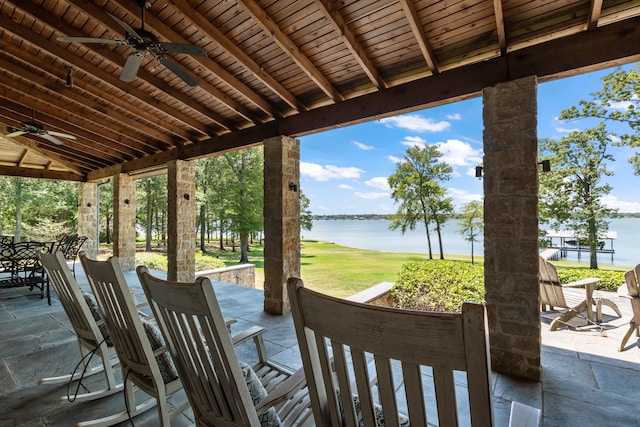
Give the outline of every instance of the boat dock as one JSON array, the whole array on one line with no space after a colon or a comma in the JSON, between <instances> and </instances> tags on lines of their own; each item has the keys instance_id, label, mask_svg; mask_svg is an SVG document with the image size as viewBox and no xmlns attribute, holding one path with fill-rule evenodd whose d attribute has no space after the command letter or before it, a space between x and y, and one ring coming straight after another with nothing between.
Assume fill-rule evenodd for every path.
<instances>
[{"instance_id":1,"label":"boat dock","mask_svg":"<svg viewBox=\"0 0 640 427\"><path fill-rule=\"evenodd\" d=\"M557 260L566 257L569 252L576 252L579 259L583 253L589 255L590 249L588 245L580 244L580 241L584 239L584 236L578 236L574 231L568 230L544 230L541 236L547 243L540 255L547 259ZM617 237L617 231L610 231L599 234L599 241L595 251L600 254L610 254L612 260L615 253L613 242Z\"/></svg>"}]
</instances>

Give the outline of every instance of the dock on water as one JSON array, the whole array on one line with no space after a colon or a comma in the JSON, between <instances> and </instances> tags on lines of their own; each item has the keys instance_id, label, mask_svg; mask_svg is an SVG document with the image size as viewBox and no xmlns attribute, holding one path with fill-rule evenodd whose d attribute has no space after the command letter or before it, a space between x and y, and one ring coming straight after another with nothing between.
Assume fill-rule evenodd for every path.
<instances>
[{"instance_id":1,"label":"dock on water","mask_svg":"<svg viewBox=\"0 0 640 427\"><path fill-rule=\"evenodd\" d=\"M566 257L569 252L576 252L579 259L583 253L590 254L590 249L588 245L581 244L581 240L586 238L582 235L578 235L575 231L569 230L542 230L541 238L547 242L544 250L540 254L543 258L556 260ZM617 231L607 231L609 232L599 233L598 242L596 249L596 253L606 254L610 254L612 260L615 253L613 242L617 237ZM607 241L609 242L608 248Z\"/></svg>"}]
</instances>

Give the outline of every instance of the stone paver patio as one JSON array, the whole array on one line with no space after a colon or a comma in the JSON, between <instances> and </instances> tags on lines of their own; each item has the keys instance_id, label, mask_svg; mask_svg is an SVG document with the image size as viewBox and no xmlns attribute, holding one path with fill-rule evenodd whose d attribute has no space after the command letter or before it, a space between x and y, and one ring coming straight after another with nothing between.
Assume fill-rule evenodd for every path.
<instances>
[{"instance_id":1,"label":"stone paver patio","mask_svg":"<svg viewBox=\"0 0 640 427\"><path fill-rule=\"evenodd\" d=\"M495 376L495 401L497 426L506 426L511 399L543 408L545 427L594 426L640 426L640 418L631 409L636 405L635 386L640 383L640 349L634 335L631 339L625 352L618 352L617 347L631 317L629 301L611 295L623 312L623 318L617 318L605 307L603 325L586 326L586 319L578 318L554 332L548 332L548 325L554 313L545 313L541 316L543 348L541 358L543 377L541 384L523 381L500 375ZM38 379L44 376L60 375L71 371L79 359L77 346L65 315L54 295L52 306L27 289L1 289L0 297L0 426L26 425L31 426L64 426L121 411L123 407L122 393L93 402L56 404L56 400L67 392L66 385L37 385ZM262 291L216 282L215 288L225 315L239 320L234 329L257 324L268 328L265 338L268 352L274 360L295 370L302 366L290 316L273 316L264 312ZM135 426L156 426L158 412L153 409L134 419ZM255 356L252 342L239 347L240 358L249 361ZM193 424L191 410L173 420L173 427ZM139 298L144 298L134 273L128 271L127 279ZM187 398L181 392L169 400L176 406ZM81 271L77 278L82 288L89 290L88 285ZM83 383L89 388L102 377L97 375Z\"/></svg>"}]
</instances>

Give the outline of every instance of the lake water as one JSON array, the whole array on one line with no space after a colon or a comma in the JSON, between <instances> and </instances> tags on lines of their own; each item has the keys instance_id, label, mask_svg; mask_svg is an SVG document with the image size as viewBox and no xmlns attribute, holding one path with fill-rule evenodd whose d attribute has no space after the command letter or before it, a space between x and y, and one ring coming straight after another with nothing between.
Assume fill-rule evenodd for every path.
<instances>
[{"instance_id":1,"label":"lake water","mask_svg":"<svg viewBox=\"0 0 640 427\"><path fill-rule=\"evenodd\" d=\"M394 231L388 228L391 221L387 220L314 220L311 231L302 230L302 239L323 240L349 247L374 250L394 252L428 253L427 240L424 226L417 226L415 230L409 230L403 236L398 230ZM610 254L598 254L598 265L634 266L640 262L640 219L636 218L610 219L609 231L617 231L617 238L612 242L615 253L612 258ZM457 221L451 220L446 223L442 231L444 254L471 255L471 245L459 232ZM589 254L584 252L579 260L576 253L569 253L567 260L578 261L589 264ZM438 258L439 252L437 233L431 232L432 252ZM481 241L474 243L474 251L476 255L483 255L483 245ZM605 248L610 248L610 243L607 239Z\"/></svg>"}]
</instances>

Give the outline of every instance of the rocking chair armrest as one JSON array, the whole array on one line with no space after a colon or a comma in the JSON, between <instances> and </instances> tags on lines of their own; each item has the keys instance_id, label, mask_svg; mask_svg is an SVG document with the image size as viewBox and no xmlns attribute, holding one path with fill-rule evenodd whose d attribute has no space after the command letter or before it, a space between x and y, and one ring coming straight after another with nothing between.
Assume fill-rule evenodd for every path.
<instances>
[{"instance_id":1,"label":"rocking chair armrest","mask_svg":"<svg viewBox=\"0 0 640 427\"><path fill-rule=\"evenodd\" d=\"M169 348L165 345L162 346L153 351L153 355L156 357L165 353L169 352Z\"/></svg>"},{"instance_id":2,"label":"rocking chair armrest","mask_svg":"<svg viewBox=\"0 0 640 427\"><path fill-rule=\"evenodd\" d=\"M572 282L567 283L560 285L563 287L576 287L593 285L593 286L602 280L599 278L586 278L584 279L579 280Z\"/></svg>"},{"instance_id":3,"label":"rocking chair armrest","mask_svg":"<svg viewBox=\"0 0 640 427\"><path fill-rule=\"evenodd\" d=\"M268 330L264 327L258 326L253 326L238 333L232 336L232 342L234 346L236 346L256 337L260 337Z\"/></svg>"},{"instance_id":4,"label":"rocking chair armrest","mask_svg":"<svg viewBox=\"0 0 640 427\"><path fill-rule=\"evenodd\" d=\"M259 416L271 407L287 400L306 385L306 380L303 367L301 368L280 384L274 389L261 401L254 407Z\"/></svg>"}]
</instances>

